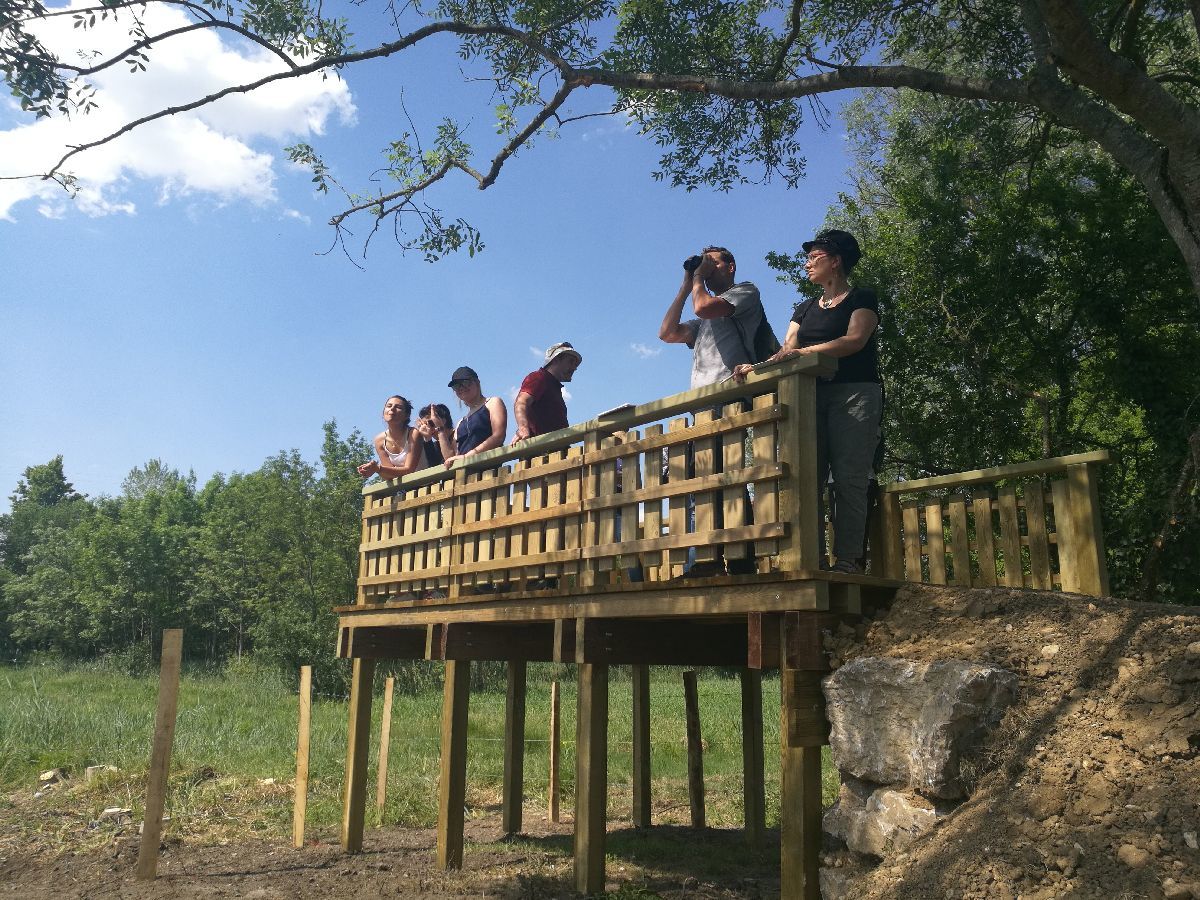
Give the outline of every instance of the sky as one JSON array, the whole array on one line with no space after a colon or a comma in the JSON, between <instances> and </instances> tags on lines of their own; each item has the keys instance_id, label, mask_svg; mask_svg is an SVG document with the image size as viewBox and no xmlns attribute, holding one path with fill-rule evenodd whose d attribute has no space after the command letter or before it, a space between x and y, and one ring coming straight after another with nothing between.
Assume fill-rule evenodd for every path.
<instances>
[{"instance_id":1,"label":"sky","mask_svg":"<svg viewBox=\"0 0 1200 900\"><path fill-rule=\"evenodd\" d=\"M447 383L454 368L467 364L479 371L484 391L508 401L551 343L569 339L585 358L568 389L570 420L583 421L622 402L643 403L688 388L690 351L657 341L658 326L680 283L682 260L710 243L727 246L737 257L738 279L756 282L776 332L782 335L797 295L763 261L769 251L793 252L820 227L838 192L848 189L846 140L836 104L829 130L810 121L803 134L809 174L794 191L778 182L740 187L728 193L676 190L651 178L660 150L613 117L582 120L509 160L495 185L483 193L463 177L442 183L424 199L481 229L486 250L472 258L458 253L431 264L379 233L361 257L365 221L352 224L351 259L335 249L328 219L345 205L312 190L311 175L289 163L283 147L300 140L313 144L348 187L365 185L389 139L414 127L426 143L445 114L467 119L481 170L497 140L486 85L464 79L450 39L405 57L350 68L343 79L311 77L148 125L71 162L81 188L74 201L52 182L0 180L0 512L25 468L63 455L67 479L88 496L117 495L129 470L155 458L204 482L217 472L253 471L269 456L294 447L316 462L325 422L375 435L385 398L399 391L417 406L436 401L458 409ZM0 99L0 176L41 172L71 143L111 130L120 120L209 92L232 75L241 82L274 70L277 62L226 39L197 33L153 53L148 70L130 75L117 66L97 81L99 108L87 117L33 121L8 98ZM383 35L380 8L358 7L360 44ZM78 40L65 15L44 41ZM595 89L576 110L611 100ZM114 47L122 31L90 35ZM166 12L149 30L177 25Z\"/></svg>"}]
</instances>

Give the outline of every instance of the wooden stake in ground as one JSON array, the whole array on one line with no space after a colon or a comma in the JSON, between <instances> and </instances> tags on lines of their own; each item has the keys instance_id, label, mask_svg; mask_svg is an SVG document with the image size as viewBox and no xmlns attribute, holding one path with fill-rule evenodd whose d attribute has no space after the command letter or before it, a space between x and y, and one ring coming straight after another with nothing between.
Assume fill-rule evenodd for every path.
<instances>
[{"instance_id":1,"label":"wooden stake in ground","mask_svg":"<svg viewBox=\"0 0 1200 900\"><path fill-rule=\"evenodd\" d=\"M632 665L631 669L633 722L632 727L633 786L632 799L632 819L635 827L648 828L651 824L650 689L648 665Z\"/></svg>"},{"instance_id":2,"label":"wooden stake in ground","mask_svg":"<svg viewBox=\"0 0 1200 900\"><path fill-rule=\"evenodd\" d=\"M388 760L394 688L394 677L388 676L385 681L378 763L376 803L380 826L381 825L385 803L388 766Z\"/></svg>"},{"instance_id":3,"label":"wooden stake in ground","mask_svg":"<svg viewBox=\"0 0 1200 900\"><path fill-rule=\"evenodd\" d=\"M683 675L688 757L688 781L692 828L706 828L703 772L703 759L702 738L698 705L697 676L695 671L685 671Z\"/></svg>"},{"instance_id":4,"label":"wooden stake in ground","mask_svg":"<svg viewBox=\"0 0 1200 900\"><path fill-rule=\"evenodd\" d=\"M551 686L551 700L549 736L549 776L548 799L548 818L551 823L558 823L560 819L560 706L559 683L556 679Z\"/></svg>"},{"instance_id":5,"label":"wooden stake in ground","mask_svg":"<svg viewBox=\"0 0 1200 900\"><path fill-rule=\"evenodd\" d=\"M516 834L521 831L523 806L523 768L526 707L527 665L525 661L509 661L507 686L505 719L502 830L507 834Z\"/></svg>"},{"instance_id":6,"label":"wooden stake in ground","mask_svg":"<svg viewBox=\"0 0 1200 900\"><path fill-rule=\"evenodd\" d=\"M298 849L303 847L308 785L311 709L311 689L312 667L307 665L300 668L298 740L297 744L293 828L293 846Z\"/></svg>"},{"instance_id":7,"label":"wooden stake in ground","mask_svg":"<svg viewBox=\"0 0 1200 900\"><path fill-rule=\"evenodd\" d=\"M163 632L159 691L143 825L135 877L153 880L156 876L171 750L175 726L181 661L182 629L168 629Z\"/></svg>"}]
</instances>

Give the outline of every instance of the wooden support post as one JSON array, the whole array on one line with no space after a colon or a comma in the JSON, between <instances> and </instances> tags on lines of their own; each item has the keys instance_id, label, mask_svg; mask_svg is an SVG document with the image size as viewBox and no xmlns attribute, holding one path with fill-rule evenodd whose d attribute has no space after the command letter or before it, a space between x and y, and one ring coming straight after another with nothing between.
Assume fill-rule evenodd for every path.
<instances>
[{"instance_id":1,"label":"wooden support post","mask_svg":"<svg viewBox=\"0 0 1200 900\"><path fill-rule=\"evenodd\" d=\"M820 900L819 872L821 841L821 747L784 747L781 766L781 900Z\"/></svg>"},{"instance_id":2,"label":"wooden support post","mask_svg":"<svg viewBox=\"0 0 1200 900\"><path fill-rule=\"evenodd\" d=\"M632 694L632 774L633 780L632 819L634 827L647 828L652 824L650 716L650 686L648 665L632 665L631 670Z\"/></svg>"},{"instance_id":3,"label":"wooden support post","mask_svg":"<svg viewBox=\"0 0 1200 900\"><path fill-rule=\"evenodd\" d=\"M507 686L505 718L502 825L505 834L518 834L522 828L523 796L523 769L526 708L527 664L523 661L510 661L507 665Z\"/></svg>"},{"instance_id":4,"label":"wooden support post","mask_svg":"<svg viewBox=\"0 0 1200 900\"><path fill-rule=\"evenodd\" d=\"M367 773L369 752L373 676L375 664L373 659L354 658L353 662L349 711L344 803L341 836L342 848L349 853L360 853L362 848L365 814Z\"/></svg>"},{"instance_id":5,"label":"wooden support post","mask_svg":"<svg viewBox=\"0 0 1200 900\"><path fill-rule=\"evenodd\" d=\"M765 834L765 792L763 730L761 684L761 670L746 668L740 672L744 790L744 818L747 841L754 846L762 846Z\"/></svg>"},{"instance_id":6,"label":"wooden support post","mask_svg":"<svg viewBox=\"0 0 1200 900\"><path fill-rule=\"evenodd\" d=\"M559 682L555 679L551 686L551 700L549 738L549 774L548 797L548 820L552 823L558 823L560 819L560 771L561 757L560 753L561 733L560 698Z\"/></svg>"},{"instance_id":7,"label":"wooden support post","mask_svg":"<svg viewBox=\"0 0 1200 900\"><path fill-rule=\"evenodd\" d=\"M821 746L827 741L828 725L825 714L820 672L786 668L781 671L781 900L820 900L819 871L821 842ZM785 634L785 647L790 636Z\"/></svg>"},{"instance_id":8,"label":"wooden support post","mask_svg":"<svg viewBox=\"0 0 1200 900\"><path fill-rule=\"evenodd\" d=\"M605 877L606 805L607 793L608 665L585 663L578 666L576 794L574 853L576 891L586 896L603 892Z\"/></svg>"},{"instance_id":9,"label":"wooden support post","mask_svg":"<svg viewBox=\"0 0 1200 900\"><path fill-rule=\"evenodd\" d=\"M167 629L163 631L159 689L145 808L145 813L136 869L136 878L152 880L156 877L166 791L176 718L182 650L182 629Z\"/></svg>"},{"instance_id":10,"label":"wooden support post","mask_svg":"<svg viewBox=\"0 0 1200 900\"><path fill-rule=\"evenodd\" d=\"M461 868L463 856L463 837L466 778L467 730L471 662L450 660L445 663L444 692L441 738L441 755L438 828L437 833L437 867L442 870Z\"/></svg>"},{"instance_id":11,"label":"wooden support post","mask_svg":"<svg viewBox=\"0 0 1200 900\"><path fill-rule=\"evenodd\" d=\"M300 668L298 739L297 743L293 827L293 846L297 849L303 847L308 787L310 749L311 698L312 668L309 664Z\"/></svg>"},{"instance_id":12,"label":"wooden support post","mask_svg":"<svg viewBox=\"0 0 1200 900\"><path fill-rule=\"evenodd\" d=\"M395 678L389 675L385 682L377 770L376 805L380 825L383 825L383 813L385 808L391 721Z\"/></svg>"},{"instance_id":13,"label":"wooden support post","mask_svg":"<svg viewBox=\"0 0 1200 900\"><path fill-rule=\"evenodd\" d=\"M702 829L706 827L701 724L699 714L696 671L683 671L686 729L687 741L689 802L692 827Z\"/></svg>"}]
</instances>

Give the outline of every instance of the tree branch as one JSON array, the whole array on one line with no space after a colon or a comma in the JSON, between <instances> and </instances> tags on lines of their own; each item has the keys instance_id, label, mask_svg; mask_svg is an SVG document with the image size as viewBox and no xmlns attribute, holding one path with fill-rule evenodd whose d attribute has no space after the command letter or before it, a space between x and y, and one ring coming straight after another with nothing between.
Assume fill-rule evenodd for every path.
<instances>
[{"instance_id":1,"label":"tree branch","mask_svg":"<svg viewBox=\"0 0 1200 900\"><path fill-rule=\"evenodd\" d=\"M669 91L710 94L732 100L779 100L794 99L852 88L904 88L962 98L1004 102L1031 103L1030 83L1022 79L980 78L954 75L905 65L839 66L835 71L781 81L746 82L733 79L702 76L607 71L593 68L571 69L567 77L574 85L587 87L599 85L630 91Z\"/></svg>"},{"instance_id":2,"label":"tree branch","mask_svg":"<svg viewBox=\"0 0 1200 900\"><path fill-rule=\"evenodd\" d=\"M399 40L382 44L372 49L329 56L304 65L295 65L287 71L275 73L251 82L230 86L187 103L162 109L127 123L115 131L94 141L74 146L58 160L48 172L38 177L45 179L51 177L73 156L106 144L141 126L157 120L205 106L231 95L249 93L271 83L368 60L387 57L404 50L432 36L447 33L462 35L492 35L508 37L535 52L566 75L573 71L567 62L526 32L504 25L478 25L453 21L439 21L420 28Z\"/></svg>"},{"instance_id":3,"label":"tree branch","mask_svg":"<svg viewBox=\"0 0 1200 900\"><path fill-rule=\"evenodd\" d=\"M548 103L526 126L519 134L513 137L494 159L487 175L483 177L479 185L479 190L485 190L494 183L504 163L526 141L562 106L574 88L565 82Z\"/></svg>"},{"instance_id":4,"label":"tree branch","mask_svg":"<svg viewBox=\"0 0 1200 900\"><path fill-rule=\"evenodd\" d=\"M1130 61L1116 53L1098 39L1077 0L1034 0L1050 34L1055 59L1068 75L1137 121L1150 133L1170 146L1194 146L1200 144L1200 118L1195 110L1177 99Z\"/></svg>"},{"instance_id":5,"label":"tree branch","mask_svg":"<svg viewBox=\"0 0 1200 900\"><path fill-rule=\"evenodd\" d=\"M789 18L789 30L780 45L772 65L768 68L766 73L770 79L778 79L783 69L787 56L799 35L801 24L801 10L803 6L804 0L793 0Z\"/></svg>"},{"instance_id":6,"label":"tree branch","mask_svg":"<svg viewBox=\"0 0 1200 900\"><path fill-rule=\"evenodd\" d=\"M282 60L291 69L297 68L296 62L275 45L242 26L222 20L212 19L179 27L139 41L126 48L117 55L97 65L84 68L57 62L56 68L72 72L78 77L86 77L104 70L130 56L150 47L157 42L194 31L209 29L226 29L234 32L251 42L267 50Z\"/></svg>"},{"instance_id":7,"label":"tree branch","mask_svg":"<svg viewBox=\"0 0 1200 900\"><path fill-rule=\"evenodd\" d=\"M1117 49L1119 54L1138 64L1139 69L1145 69L1136 45L1141 24L1141 18L1145 5L1145 0L1133 0L1128 11Z\"/></svg>"},{"instance_id":8,"label":"tree branch","mask_svg":"<svg viewBox=\"0 0 1200 900\"><path fill-rule=\"evenodd\" d=\"M479 190L485 190L495 182L504 164L547 120L553 117L574 89L564 84L541 111L527 123L520 133L514 136L494 158L487 174L482 174L460 160L448 159L435 171L418 183L386 195L382 195L347 209L332 218L329 223L338 229L350 215L366 210L374 210L377 221L402 210L412 197L444 178L453 169L458 169L475 179ZM393 207L386 206L395 201L401 201Z\"/></svg>"},{"instance_id":9,"label":"tree branch","mask_svg":"<svg viewBox=\"0 0 1200 900\"><path fill-rule=\"evenodd\" d=\"M73 16L96 12L110 12L133 7L147 6L150 1L167 6L178 6L188 9L195 15L216 21L215 17L210 10L199 4L185 0L120 0L111 4L104 4L96 6L79 8L64 8L36 13L20 20L18 24L45 20L56 17L69 15Z\"/></svg>"}]
</instances>

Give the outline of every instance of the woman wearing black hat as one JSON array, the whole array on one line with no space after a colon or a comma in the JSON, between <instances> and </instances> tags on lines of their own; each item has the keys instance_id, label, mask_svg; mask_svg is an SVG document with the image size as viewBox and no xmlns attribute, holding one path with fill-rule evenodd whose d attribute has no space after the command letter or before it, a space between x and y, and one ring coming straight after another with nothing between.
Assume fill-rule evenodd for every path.
<instances>
[{"instance_id":1,"label":"woman wearing black hat","mask_svg":"<svg viewBox=\"0 0 1200 900\"><path fill-rule=\"evenodd\" d=\"M430 417L439 434L439 440L447 468L451 467L458 459L483 452L503 445L507 430L507 409L501 397L484 397L477 373L469 367L463 366L455 370L448 386L453 389L460 402L466 405L468 411L451 434L446 422L435 412Z\"/></svg>"},{"instance_id":2,"label":"woman wearing black hat","mask_svg":"<svg viewBox=\"0 0 1200 900\"><path fill-rule=\"evenodd\" d=\"M846 231L827 229L802 245L807 257L804 268L810 281L823 287L822 295L801 305L792 318L781 350L772 359L785 359L800 354L819 353L838 358L838 372L828 381L822 380L817 387L817 451L818 485L825 485L832 470L833 483L834 571L853 574L862 573L870 475L878 442L882 405L882 388L879 375L876 332L879 321L877 296L870 289L850 286L847 276L862 255L856 239ZM819 510L819 533L824 547L824 514ZM743 375L750 367L741 365L735 375Z\"/></svg>"}]
</instances>

